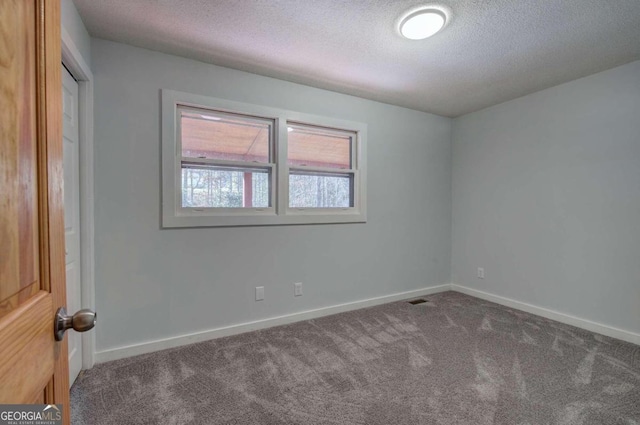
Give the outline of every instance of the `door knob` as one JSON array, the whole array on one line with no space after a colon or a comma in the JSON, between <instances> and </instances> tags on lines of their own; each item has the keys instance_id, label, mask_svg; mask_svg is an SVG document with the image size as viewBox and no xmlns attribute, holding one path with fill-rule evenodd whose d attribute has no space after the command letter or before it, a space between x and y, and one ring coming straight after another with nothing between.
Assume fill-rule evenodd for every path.
<instances>
[{"instance_id":1,"label":"door knob","mask_svg":"<svg viewBox=\"0 0 640 425\"><path fill-rule=\"evenodd\" d=\"M97 318L97 314L89 309L81 309L72 316L67 315L67 313L64 307L60 307L57 311L54 321L54 332L56 341L60 341L63 339L65 331L71 328L78 332L84 332L94 328Z\"/></svg>"}]
</instances>

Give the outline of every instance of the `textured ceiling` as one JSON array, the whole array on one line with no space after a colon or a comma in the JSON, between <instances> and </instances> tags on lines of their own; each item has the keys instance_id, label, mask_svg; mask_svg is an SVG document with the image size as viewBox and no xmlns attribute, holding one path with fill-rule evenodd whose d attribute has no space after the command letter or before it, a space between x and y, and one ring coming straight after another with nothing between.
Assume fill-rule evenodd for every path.
<instances>
[{"instance_id":1,"label":"textured ceiling","mask_svg":"<svg viewBox=\"0 0 640 425\"><path fill-rule=\"evenodd\" d=\"M93 36L192 58L206 62L447 116L454 117L625 63L640 59L640 0L448 0L433 3L408 0L74 0L89 32ZM401 38L397 32L397 20L408 10L424 4L439 4L451 10L452 17L443 31L426 40L412 41Z\"/></svg>"}]
</instances>

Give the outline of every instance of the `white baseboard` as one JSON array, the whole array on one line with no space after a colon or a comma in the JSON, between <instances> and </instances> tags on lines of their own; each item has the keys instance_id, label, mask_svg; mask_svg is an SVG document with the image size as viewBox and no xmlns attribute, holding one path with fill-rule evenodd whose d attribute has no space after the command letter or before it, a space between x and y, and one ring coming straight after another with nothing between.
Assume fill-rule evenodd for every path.
<instances>
[{"instance_id":1,"label":"white baseboard","mask_svg":"<svg viewBox=\"0 0 640 425\"><path fill-rule=\"evenodd\" d=\"M523 302L481 291L456 284L451 284L451 290L496 303L502 305L530 313L573 326L607 336L625 341L635 344L640 345L640 334L605 325L588 320L555 311Z\"/></svg>"},{"instance_id":2,"label":"white baseboard","mask_svg":"<svg viewBox=\"0 0 640 425\"><path fill-rule=\"evenodd\" d=\"M152 352L242 333L321 317L378 305L451 290L450 284L442 285L404 292L321 308L245 323L218 328L205 331L120 347L96 352L96 364Z\"/></svg>"}]
</instances>

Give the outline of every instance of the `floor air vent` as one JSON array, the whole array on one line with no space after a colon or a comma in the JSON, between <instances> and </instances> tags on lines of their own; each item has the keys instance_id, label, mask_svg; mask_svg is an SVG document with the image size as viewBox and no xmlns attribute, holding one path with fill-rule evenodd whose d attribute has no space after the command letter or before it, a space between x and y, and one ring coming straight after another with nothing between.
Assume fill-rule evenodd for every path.
<instances>
[{"instance_id":1,"label":"floor air vent","mask_svg":"<svg viewBox=\"0 0 640 425\"><path fill-rule=\"evenodd\" d=\"M425 299L422 298L418 299L417 299L409 301L407 302L413 305L424 304L422 303L426 303L430 302Z\"/></svg>"}]
</instances>

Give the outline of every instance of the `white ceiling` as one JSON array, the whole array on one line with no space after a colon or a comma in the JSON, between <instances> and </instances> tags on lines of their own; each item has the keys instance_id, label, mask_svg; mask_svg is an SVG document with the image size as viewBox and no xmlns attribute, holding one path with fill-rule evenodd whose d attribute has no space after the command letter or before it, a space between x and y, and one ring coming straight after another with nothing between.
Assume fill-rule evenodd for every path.
<instances>
[{"instance_id":1,"label":"white ceiling","mask_svg":"<svg viewBox=\"0 0 640 425\"><path fill-rule=\"evenodd\" d=\"M73 0L91 36L117 41L228 67L451 117L457 116L619 65L640 59L640 0L444 0L440 2L404 0ZM439 4L449 8L453 14L445 29L431 38L419 41L406 40L397 34L397 21L405 11L424 4Z\"/></svg>"}]
</instances>

